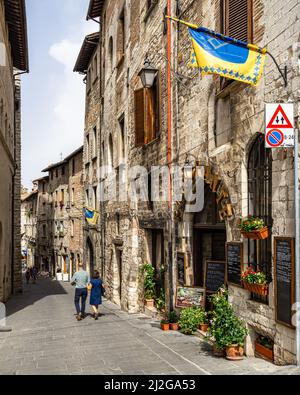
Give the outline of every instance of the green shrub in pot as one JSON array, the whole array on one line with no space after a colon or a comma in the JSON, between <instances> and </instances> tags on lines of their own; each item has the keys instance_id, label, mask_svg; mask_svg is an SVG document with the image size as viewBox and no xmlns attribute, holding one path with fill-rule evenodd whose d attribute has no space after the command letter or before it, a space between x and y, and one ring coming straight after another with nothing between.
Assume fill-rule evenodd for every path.
<instances>
[{"instance_id":1,"label":"green shrub in pot","mask_svg":"<svg viewBox=\"0 0 300 395\"><path fill-rule=\"evenodd\" d=\"M199 307L191 307L185 309L181 311L179 320L179 324L181 332L185 334L190 335L194 334L198 330L199 326L202 322L201 322L205 313L203 309Z\"/></svg>"},{"instance_id":2,"label":"green shrub in pot","mask_svg":"<svg viewBox=\"0 0 300 395\"><path fill-rule=\"evenodd\" d=\"M208 333L207 338L214 339L215 349L222 350L233 345L237 345L243 347L245 339L248 333L245 323L241 319L236 316L232 307L228 301L228 291L222 287L218 292L218 293L210 297L214 307L212 314L211 324Z\"/></svg>"}]
</instances>

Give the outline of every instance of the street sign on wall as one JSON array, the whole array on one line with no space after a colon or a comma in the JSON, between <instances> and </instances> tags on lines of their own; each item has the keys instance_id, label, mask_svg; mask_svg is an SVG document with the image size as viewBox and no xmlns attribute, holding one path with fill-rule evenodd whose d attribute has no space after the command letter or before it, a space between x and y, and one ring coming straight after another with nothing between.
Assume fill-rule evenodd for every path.
<instances>
[{"instance_id":1,"label":"street sign on wall","mask_svg":"<svg viewBox=\"0 0 300 395\"><path fill-rule=\"evenodd\" d=\"M294 147L294 109L293 104L285 104L271 103L266 105L266 124L265 143L267 148Z\"/></svg>"}]
</instances>

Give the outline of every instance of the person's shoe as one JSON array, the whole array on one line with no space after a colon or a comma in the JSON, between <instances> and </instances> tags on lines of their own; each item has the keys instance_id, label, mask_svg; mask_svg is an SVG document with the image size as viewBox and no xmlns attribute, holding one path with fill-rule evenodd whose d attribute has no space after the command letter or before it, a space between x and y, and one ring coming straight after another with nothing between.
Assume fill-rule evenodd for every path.
<instances>
[{"instance_id":1,"label":"person's shoe","mask_svg":"<svg viewBox=\"0 0 300 395\"><path fill-rule=\"evenodd\" d=\"M76 317L77 321L81 321L82 320L81 315L76 315Z\"/></svg>"},{"instance_id":2,"label":"person's shoe","mask_svg":"<svg viewBox=\"0 0 300 395\"><path fill-rule=\"evenodd\" d=\"M98 320L99 316L98 312L97 315L96 313L94 317L96 321Z\"/></svg>"},{"instance_id":3,"label":"person's shoe","mask_svg":"<svg viewBox=\"0 0 300 395\"><path fill-rule=\"evenodd\" d=\"M83 320L86 318L86 315L81 313L80 316L82 321Z\"/></svg>"}]
</instances>

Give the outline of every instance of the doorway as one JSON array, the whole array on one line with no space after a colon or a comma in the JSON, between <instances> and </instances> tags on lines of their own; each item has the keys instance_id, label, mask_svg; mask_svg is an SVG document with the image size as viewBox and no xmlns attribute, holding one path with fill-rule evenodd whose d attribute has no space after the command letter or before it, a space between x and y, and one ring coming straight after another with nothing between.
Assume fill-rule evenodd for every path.
<instances>
[{"instance_id":1,"label":"doorway","mask_svg":"<svg viewBox=\"0 0 300 395\"><path fill-rule=\"evenodd\" d=\"M205 197L203 210L195 215L194 219L193 242L193 260L194 282L194 286L204 286L205 265L207 260L218 261L226 261L226 243L227 239L226 228L224 220L220 219L219 212L221 209L217 203L217 195L211 191L211 190L207 184L205 187Z\"/></svg>"}]
</instances>

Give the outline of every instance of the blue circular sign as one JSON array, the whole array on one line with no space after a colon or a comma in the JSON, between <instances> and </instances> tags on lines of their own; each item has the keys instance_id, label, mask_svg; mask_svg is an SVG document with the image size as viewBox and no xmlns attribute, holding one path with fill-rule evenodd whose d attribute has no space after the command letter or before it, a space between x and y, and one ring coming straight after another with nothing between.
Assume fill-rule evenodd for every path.
<instances>
[{"instance_id":1,"label":"blue circular sign","mask_svg":"<svg viewBox=\"0 0 300 395\"><path fill-rule=\"evenodd\" d=\"M284 136L282 132L281 131L277 129L273 129L267 133L266 139L268 144L272 147L277 147L281 146L284 140Z\"/></svg>"}]
</instances>

